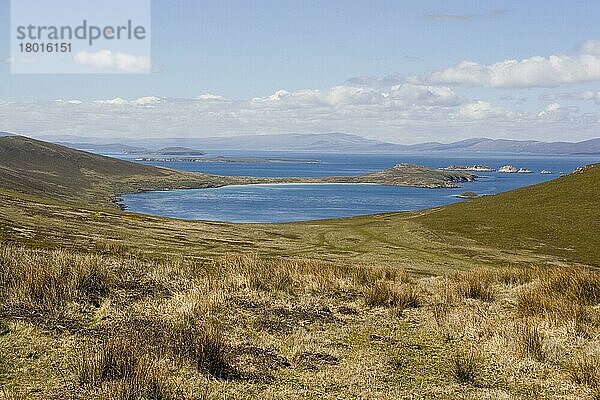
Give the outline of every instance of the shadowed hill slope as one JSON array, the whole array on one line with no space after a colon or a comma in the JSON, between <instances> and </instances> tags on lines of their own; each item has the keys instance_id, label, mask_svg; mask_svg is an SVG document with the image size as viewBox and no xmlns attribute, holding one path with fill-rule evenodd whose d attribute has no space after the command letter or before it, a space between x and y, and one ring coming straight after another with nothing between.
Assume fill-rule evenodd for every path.
<instances>
[{"instance_id":1,"label":"shadowed hill slope","mask_svg":"<svg viewBox=\"0 0 600 400\"><path fill-rule=\"evenodd\" d=\"M471 238L484 244L507 248L525 248L538 252L557 255L584 263L600 265L600 163L581 168L569 175L544 183L492 196L486 196L465 202L437 209L416 220L435 231Z\"/></svg>"},{"instance_id":2,"label":"shadowed hill slope","mask_svg":"<svg viewBox=\"0 0 600 400\"><path fill-rule=\"evenodd\" d=\"M147 189L167 187L171 185L178 187L196 187L224 185L230 181L226 178L200 174L193 174L129 162L76 150L53 144L19 136L0 137L0 187L27 194L71 202L82 203L93 199L95 202L108 203L111 197L122 191Z\"/></svg>"}]
</instances>

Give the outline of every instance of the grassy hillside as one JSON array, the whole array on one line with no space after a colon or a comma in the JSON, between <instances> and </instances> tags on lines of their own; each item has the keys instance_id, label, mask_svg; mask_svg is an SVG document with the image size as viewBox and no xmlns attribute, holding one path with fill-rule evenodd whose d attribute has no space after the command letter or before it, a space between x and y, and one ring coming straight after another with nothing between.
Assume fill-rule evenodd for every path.
<instances>
[{"instance_id":1,"label":"grassy hillside","mask_svg":"<svg viewBox=\"0 0 600 400\"><path fill-rule=\"evenodd\" d=\"M74 203L103 204L110 204L111 197L123 191L170 187L201 187L227 184L231 179L202 174L193 174L138 164L67 148L62 146L19 136L0 137L0 187L21 193Z\"/></svg>"},{"instance_id":2,"label":"grassy hillside","mask_svg":"<svg viewBox=\"0 0 600 400\"><path fill-rule=\"evenodd\" d=\"M471 238L483 244L510 249L515 248L528 249L534 252L559 255L564 258L590 264L600 265L600 172L600 164L583 168L572 174L544 183L493 196L486 196L435 210L415 220L432 230L447 235Z\"/></svg>"},{"instance_id":3,"label":"grassy hillside","mask_svg":"<svg viewBox=\"0 0 600 400\"><path fill-rule=\"evenodd\" d=\"M4 399L224 399L379 399L426 398L430 399L533 398L539 399L598 398L600 377L598 346L600 312L593 306L600 301L600 275L581 269L516 267L416 278L397 268L379 265L366 267L298 258L267 260L252 256L231 255L198 262L181 256L154 262L132 254L92 255L62 250L43 251L3 245L0 249L0 397Z\"/></svg>"},{"instance_id":4,"label":"grassy hillside","mask_svg":"<svg viewBox=\"0 0 600 400\"><path fill-rule=\"evenodd\" d=\"M236 224L176 220L124 212L109 205L107 196L125 190L163 185L225 184L212 177L136 165L16 137L16 142L1 142L0 197L0 399L253 399L544 398L600 398L600 274L574 265L570 260L598 264L598 166L537 186L433 210L287 224Z\"/></svg>"},{"instance_id":5,"label":"grassy hillside","mask_svg":"<svg viewBox=\"0 0 600 400\"><path fill-rule=\"evenodd\" d=\"M173 187L197 187L245 182L263 182L252 178L235 178L186 173L116 160L20 137L0 138L0 239L46 247L69 246L88 249L102 247L103 243L126 240L131 248L142 248L145 253L156 255L186 253L200 257L240 251L271 256L312 256L332 260L347 259L362 263L372 261L389 263L422 273L443 270L446 260L451 259L454 267L465 268L474 256L492 265L498 264L507 251L520 260L550 256L595 265L600 263L597 209L600 204L598 187L599 173L596 167L543 184L495 196L485 197L437 209L411 213L396 213L338 220L268 225L248 225L181 221L117 212L109 197L121 192L142 189ZM392 169L378 175L397 177L399 167ZM91 207L102 212L91 212Z\"/></svg>"}]
</instances>

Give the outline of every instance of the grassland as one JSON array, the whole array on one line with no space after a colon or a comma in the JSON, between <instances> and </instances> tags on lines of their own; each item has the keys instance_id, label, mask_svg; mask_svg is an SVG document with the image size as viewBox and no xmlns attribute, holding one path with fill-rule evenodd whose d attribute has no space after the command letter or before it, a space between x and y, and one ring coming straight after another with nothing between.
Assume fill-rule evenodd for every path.
<instances>
[{"instance_id":1,"label":"grassland","mask_svg":"<svg viewBox=\"0 0 600 400\"><path fill-rule=\"evenodd\" d=\"M600 371L595 357L600 329L600 314L595 306L600 299L600 276L587 270L540 267L487 269L417 279L397 268L381 266L364 267L304 259L267 260L251 256L226 256L204 263L180 257L162 261L75 253L62 250L43 251L5 245L0 253L3 311L0 376L7 398L141 398L251 399L256 398L364 398L583 398L597 396Z\"/></svg>"},{"instance_id":2,"label":"grassland","mask_svg":"<svg viewBox=\"0 0 600 400\"><path fill-rule=\"evenodd\" d=\"M157 177L155 169L105 170L86 162L85 170L72 154L50 145L48 159L22 166L12 152L4 163L0 191L0 398L200 399L309 398L341 399L454 398L600 398L600 277L594 268L599 264L597 227L598 223L600 168L595 167L545 184L438 209L335 220L273 225L213 223L175 220L123 212L111 204L109 196L128 186L198 184L198 177L167 170ZM43 162L65 166L58 172L38 171Z\"/></svg>"},{"instance_id":3,"label":"grassland","mask_svg":"<svg viewBox=\"0 0 600 400\"><path fill-rule=\"evenodd\" d=\"M582 168L572 174L541 184L493 196L485 196L457 205L453 205L436 210L418 220L424 226L449 235L471 238L481 243L498 247L528 249L534 252L558 255L564 258L588 264L600 265L600 220L598 213L600 206L600 163Z\"/></svg>"}]
</instances>

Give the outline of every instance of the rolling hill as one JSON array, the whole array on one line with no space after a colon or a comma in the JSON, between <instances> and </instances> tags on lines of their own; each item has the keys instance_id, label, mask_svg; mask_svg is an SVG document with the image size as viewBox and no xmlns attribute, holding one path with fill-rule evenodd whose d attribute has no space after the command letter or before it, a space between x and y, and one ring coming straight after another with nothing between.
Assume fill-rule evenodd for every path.
<instances>
[{"instance_id":1,"label":"rolling hill","mask_svg":"<svg viewBox=\"0 0 600 400\"><path fill-rule=\"evenodd\" d=\"M32 195L70 202L81 203L93 201L107 204L114 195L124 191L169 187L169 185L180 187L200 187L222 185L230 181L225 178L202 174L195 174L138 164L84 152L53 144L19 136L0 137L0 187Z\"/></svg>"},{"instance_id":2,"label":"rolling hill","mask_svg":"<svg viewBox=\"0 0 600 400\"><path fill-rule=\"evenodd\" d=\"M569 261L599 265L599 165L590 167L551 182L438 209L289 224L239 224L178 220L124 212L112 207L96 207L98 200L126 188L191 183L196 176L110 159L23 138L1 138L0 143L0 381L4 398L133 398L182 398L180 390L219 397L272 398L283 392L290 399L318 398L327 392L330 398L359 398L377 382L372 398L391 399L421 397L450 399L536 396L540 398L587 398L592 389L574 380L583 364L597 383L600 276ZM401 165L383 175L393 175L413 166ZM463 365L474 371L465 382ZM103 372L111 369L122 371L113 376Z\"/></svg>"},{"instance_id":3,"label":"rolling hill","mask_svg":"<svg viewBox=\"0 0 600 400\"><path fill-rule=\"evenodd\" d=\"M434 231L473 239L484 244L509 249L516 247L542 253L553 254L588 264L600 265L600 217L598 213L600 209L600 163L582 168L569 175L544 183L492 196L485 196L465 202L437 209L416 220Z\"/></svg>"}]
</instances>

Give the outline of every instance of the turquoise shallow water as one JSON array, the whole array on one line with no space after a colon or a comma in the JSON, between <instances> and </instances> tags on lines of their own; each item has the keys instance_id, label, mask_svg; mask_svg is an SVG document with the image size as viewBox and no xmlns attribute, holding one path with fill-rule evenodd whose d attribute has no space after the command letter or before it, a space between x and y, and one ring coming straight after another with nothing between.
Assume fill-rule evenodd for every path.
<instances>
[{"instance_id":1,"label":"turquoise shallow water","mask_svg":"<svg viewBox=\"0 0 600 400\"><path fill-rule=\"evenodd\" d=\"M252 185L205 189L162 191L128 194L122 196L122 203L130 211L184 219L258 223L285 222L354 216L386 212L424 209L460 201L455 196L464 191L473 191L480 194L494 194L556 178L563 172L569 172L581 165L600 161L593 157L531 157L466 155L449 157L443 156L420 156L301 154L277 153L276 156L307 158L322 160L319 164L293 163L199 163L188 162L166 163L147 163L191 171L199 171L224 175L283 176L316 176L361 174L388 168L398 162L412 162L433 167L439 167L454 164L482 164L497 168L507 163L533 170L531 174L478 173L479 178L477 182L461 184L461 189L431 189L374 185L337 184ZM539 174L544 168L553 171L551 175ZM253 152L251 156L265 156Z\"/></svg>"}]
</instances>

